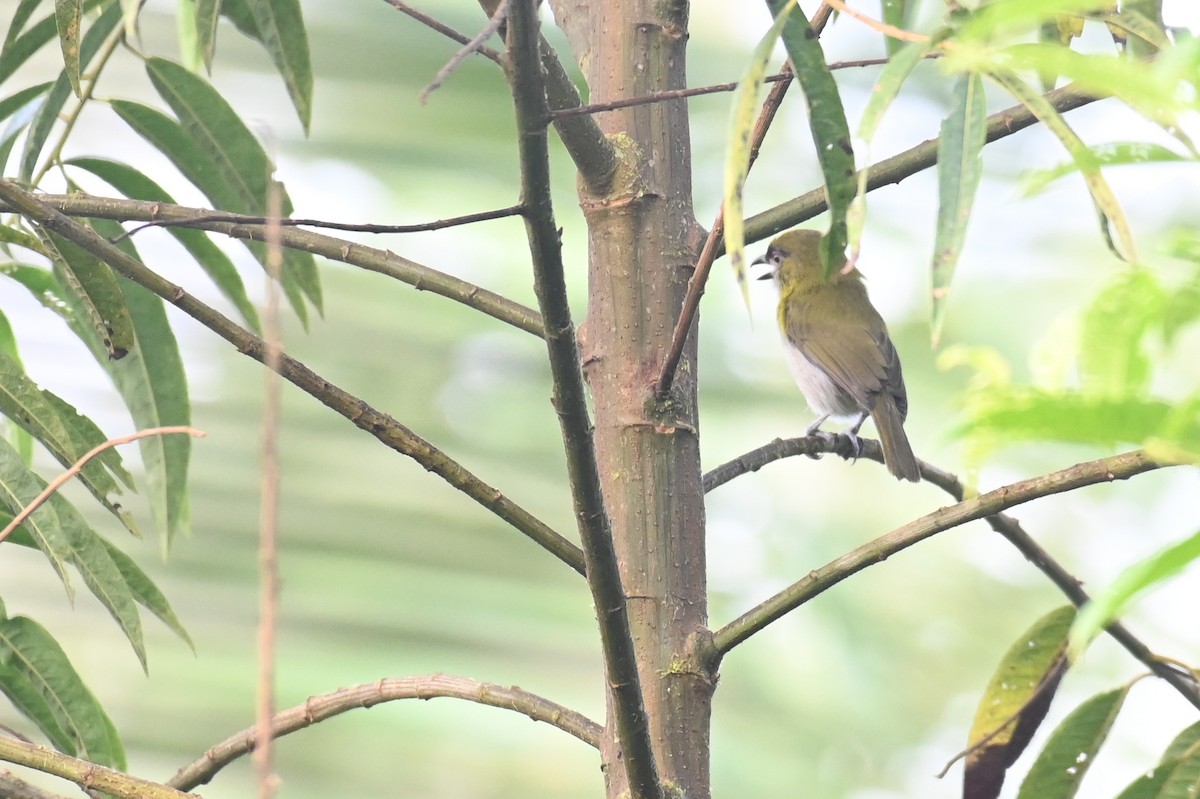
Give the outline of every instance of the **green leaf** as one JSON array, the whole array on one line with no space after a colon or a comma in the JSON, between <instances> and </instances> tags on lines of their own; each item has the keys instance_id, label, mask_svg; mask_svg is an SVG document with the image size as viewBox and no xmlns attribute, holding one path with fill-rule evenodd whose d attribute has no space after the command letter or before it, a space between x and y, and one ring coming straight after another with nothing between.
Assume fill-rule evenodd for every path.
<instances>
[{"instance_id":1,"label":"green leaf","mask_svg":"<svg viewBox=\"0 0 1200 799\"><path fill-rule=\"evenodd\" d=\"M794 9L794 1L788 3L776 13L774 23L755 48L745 73L737 88L731 108L729 143L726 157L724 195L724 236L725 248L747 309L751 306L747 282L744 243L743 190L749 167L751 131L753 127L758 95L765 78L769 59L788 16Z\"/></svg>"},{"instance_id":2,"label":"green leaf","mask_svg":"<svg viewBox=\"0 0 1200 799\"><path fill-rule=\"evenodd\" d=\"M29 534L38 548L46 555L63 584L69 598L73 600L74 592L65 568L65 563L71 560L74 554L72 543L73 531L66 529L66 523L55 510L60 504L67 502L55 494L49 502L43 504L35 510L22 522L22 526ZM4 440L0 438L0 508L6 508L14 517L35 500L44 488L46 483L26 467L19 453Z\"/></svg>"},{"instance_id":3,"label":"green leaf","mask_svg":"<svg viewBox=\"0 0 1200 799\"><path fill-rule=\"evenodd\" d=\"M102 344L109 359L119 360L125 357L134 346L134 337L131 319L115 275L109 266L78 245L55 233L39 229L43 243L53 263L55 274L61 284L75 299L78 316L86 320Z\"/></svg>"},{"instance_id":4,"label":"green leaf","mask_svg":"<svg viewBox=\"0 0 1200 799\"><path fill-rule=\"evenodd\" d=\"M87 452L106 438L94 424L68 404L51 393L42 391L28 377L18 361L5 353L0 353L0 413L16 423L47 448L59 463L69 468ZM108 499L109 494L122 493L113 476L118 474L128 481L129 476L121 464L119 454L110 448L85 464L78 477L93 495L112 512L118 513L117 509ZM114 471L111 475L106 466Z\"/></svg>"},{"instance_id":5,"label":"green leaf","mask_svg":"<svg viewBox=\"0 0 1200 799\"><path fill-rule=\"evenodd\" d=\"M884 114L899 93L901 87L915 68L932 49L935 37L927 41L907 43L896 52L882 69L861 116L857 137L869 148ZM856 196L848 214L848 240L851 251L857 254L866 213L868 168L858 170ZM864 165L870 163L869 150L863 154Z\"/></svg>"},{"instance_id":6,"label":"green leaf","mask_svg":"<svg viewBox=\"0 0 1200 799\"><path fill-rule=\"evenodd\" d=\"M18 369L24 369L20 356L15 334L7 317L4 313L0 311L0 352L17 365ZM6 426L13 446L18 452L22 463L28 467L32 463L33 445L33 437L23 428L14 424L10 421ZM4 387L0 385L0 392Z\"/></svg>"},{"instance_id":7,"label":"green leaf","mask_svg":"<svg viewBox=\"0 0 1200 799\"><path fill-rule=\"evenodd\" d=\"M10 46L24 28L25 24L43 0L20 0L16 9L11 17L0 54L7 51Z\"/></svg>"},{"instance_id":8,"label":"green leaf","mask_svg":"<svg viewBox=\"0 0 1200 799\"><path fill-rule=\"evenodd\" d=\"M144 607L156 616L194 650L194 644L165 597L149 578L136 564L133 559L113 544L101 537L95 536L96 540L102 545L123 579L136 602ZM22 527L18 527L6 541L30 548L36 548L34 541ZM11 514L6 517L0 511L0 528L11 521Z\"/></svg>"},{"instance_id":9,"label":"green leaf","mask_svg":"<svg viewBox=\"0 0 1200 799\"><path fill-rule=\"evenodd\" d=\"M904 29L907 23L908 9L908 0L881 0L882 15L884 23L896 28ZM887 56L892 59L902 50L905 43L898 39L884 35L884 42Z\"/></svg>"},{"instance_id":10,"label":"green leaf","mask_svg":"<svg viewBox=\"0 0 1200 799\"><path fill-rule=\"evenodd\" d=\"M1152 362L1144 347L1144 339L1148 330L1162 324L1167 295L1154 273L1146 269L1131 269L1123 272L1094 300L1084 315L1081 338L1080 369L1084 391L1112 397L1138 396L1147 388L1151 374Z\"/></svg>"},{"instance_id":11,"label":"green leaf","mask_svg":"<svg viewBox=\"0 0 1200 799\"><path fill-rule=\"evenodd\" d=\"M932 308L931 331L933 345L937 346L943 325L950 283L964 242L973 202L982 174L982 149L985 143L987 123L986 102L982 80L978 75L966 74L959 78L955 91L954 107L942 124L938 145L939 212L932 271Z\"/></svg>"},{"instance_id":12,"label":"green leaf","mask_svg":"<svg viewBox=\"0 0 1200 799\"><path fill-rule=\"evenodd\" d=\"M1076 795L1079 785L1112 727L1129 691L1127 685L1092 697L1079 706L1059 725L1046 743L1021 786L1016 799L1070 799Z\"/></svg>"},{"instance_id":13,"label":"green leaf","mask_svg":"<svg viewBox=\"0 0 1200 799\"><path fill-rule=\"evenodd\" d=\"M1099 167L1139 164L1187 161L1185 157L1163 146L1146 142L1110 142L1089 147L1093 162ZM1064 176L1078 172L1079 166L1074 160L1050 168L1030 171L1023 175L1023 189L1026 196L1030 196L1040 193L1051 183Z\"/></svg>"},{"instance_id":14,"label":"green leaf","mask_svg":"<svg viewBox=\"0 0 1200 799\"><path fill-rule=\"evenodd\" d=\"M200 48L199 34L196 28L196 0L178 0L178 6L176 14L177 30L181 63L188 69L195 73L207 68Z\"/></svg>"},{"instance_id":15,"label":"green leaf","mask_svg":"<svg viewBox=\"0 0 1200 799\"><path fill-rule=\"evenodd\" d=\"M306 134L310 128L313 83L308 42L299 0L245 0L254 18L259 39L270 55L283 79Z\"/></svg>"},{"instance_id":16,"label":"green leaf","mask_svg":"<svg viewBox=\"0 0 1200 799\"><path fill-rule=\"evenodd\" d=\"M1100 221L1102 234L1110 249L1119 258L1137 263L1138 259L1131 229L1118 201L1102 175L1089 149L1055 109L1044 98L1012 73L999 71L988 74L1006 89L1060 139L1078 166L1091 195ZM1110 231L1110 225L1116 229L1121 248L1117 248Z\"/></svg>"},{"instance_id":17,"label":"green leaf","mask_svg":"<svg viewBox=\"0 0 1200 799\"><path fill-rule=\"evenodd\" d=\"M830 215L830 227L822 242L821 259L827 275L845 263L848 238L846 217L857 190L854 156L849 129L839 91L827 63L819 40L801 9L797 8L786 20L781 37L804 92L808 108L809 124L824 180ZM776 14L785 4L782 0L766 0L770 9Z\"/></svg>"},{"instance_id":18,"label":"green leaf","mask_svg":"<svg viewBox=\"0 0 1200 799\"><path fill-rule=\"evenodd\" d=\"M137 344L128 357L116 363L100 358L93 341L93 351L111 375L138 429L190 424L190 407L186 377L181 357L161 299L144 288L124 278L119 278L120 287L129 308ZM146 492L157 525L164 534L164 548L178 532L186 530L188 525L187 474L192 439L185 435L163 435L138 439L146 474ZM119 225L109 220L93 220L97 232L109 238L120 231ZM137 257L127 238L119 245Z\"/></svg>"},{"instance_id":19,"label":"green leaf","mask_svg":"<svg viewBox=\"0 0 1200 799\"><path fill-rule=\"evenodd\" d=\"M1156 16L1150 16L1137 9L1134 3L1126 0L1119 12L1099 15L1099 18L1112 28L1114 26L1134 35L1133 39L1129 40L1132 54L1136 57L1147 56L1172 45L1165 32L1161 17L1161 6L1157 11Z\"/></svg>"},{"instance_id":20,"label":"green leaf","mask_svg":"<svg viewBox=\"0 0 1200 799\"><path fill-rule=\"evenodd\" d=\"M175 226L167 226L166 230L183 245L214 282L227 299L235 306L249 327L256 332L261 329L257 312L247 293L243 282L232 261L209 237L204 231ZM101 158L74 158L65 163L84 169L100 178L124 195L133 199L174 204L175 200L156 183L132 166Z\"/></svg>"},{"instance_id":21,"label":"green leaf","mask_svg":"<svg viewBox=\"0 0 1200 799\"><path fill-rule=\"evenodd\" d=\"M64 71L76 96L81 96L80 83L80 34L82 11L81 0L56 0L55 5L56 24L65 67Z\"/></svg>"},{"instance_id":22,"label":"green leaf","mask_svg":"<svg viewBox=\"0 0 1200 799\"><path fill-rule=\"evenodd\" d=\"M173 610L166 598L153 582L137 565L134 560L108 541L100 539L136 601L156 616L191 648L195 650L194 643Z\"/></svg>"},{"instance_id":23,"label":"green leaf","mask_svg":"<svg viewBox=\"0 0 1200 799\"><path fill-rule=\"evenodd\" d=\"M53 83L45 82L19 91L0 101L0 120L6 119L27 106L49 88Z\"/></svg>"},{"instance_id":24,"label":"green leaf","mask_svg":"<svg viewBox=\"0 0 1200 799\"><path fill-rule=\"evenodd\" d=\"M33 121L23 147L19 176L27 181L33 176L37 160L61 111L73 92L69 70L64 70L49 92ZM88 29L79 48L80 62L83 68L89 66L105 40L121 20L119 8L111 4Z\"/></svg>"},{"instance_id":25,"label":"green leaf","mask_svg":"<svg viewBox=\"0 0 1200 799\"><path fill-rule=\"evenodd\" d=\"M1106 11L1113 5L1112 0L1000 0L982 5L976 12L970 15L960 29L958 39L985 41L1026 31L1035 31L1045 21L1064 15L1078 16L1098 11Z\"/></svg>"},{"instance_id":26,"label":"green leaf","mask_svg":"<svg viewBox=\"0 0 1200 799\"><path fill-rule=\"evenodd\" d=\"M67 753L101 765L123 770L126 766L124 751L112 723L95 697L86 687L57 642L37 623L24 616L0 620L0 677L7 685L18 682L10 678L19 674L20 691L26 695L31 689L43 699L38 707L49 712L49 718L30 717L53 739L59 736L68 746Z\"/></svg>"},{"instance_id":27,"label":"green leaf","mask_svg":"<svg viewBox=\"0 0 1200 799\"><path fill-rule=\"evenodd\" d=\"M1200 531L1196 534L1126 568L1110 585L1094 595L1091 601L1081 611L1072 628L1070 637L1072 658L1076 660L1090 641L1123 612L1134 599L1171 578L1200 558Z\"/></svg>"},{"instance_id":28,"label":"green leaf","mask_svg":"<svg viewBox=\"0 0 1200 799\"><path fill-rule=\"evenodd\" d=\"M1190 755L1200 756L1200 721L1183 730L1168 746L1163 755L1163 763L1169 760L1186 758Z\"/></svg>"},{"instance_id":29,"label":"green leaf","mask_svg":"<svg viewBox=\"0 0 1200 799\"><path fill-rule=\"evenodd\" d=\"M197 44L205 69L211 72L212 59L215 52L217 29L222 4L220 0L194 0L194 15Z\"/></svg>"},{"instance_id":30,"label":"green leaf","mask_svg":"<svg viewBox=\"0 0 1200 799\"><path fill-rule=\"evenodd\" d=\"M1066 637L1076 610L1068 605L1045 615L1017 639L1001 661L982 696L969 734L963 795L978 799L993 799L999 794L1007 770L1022 753L1047 712L1067 664L1065 656Z\"/></svg>"},{"instance_id":31,"label":"green leaf","mask_svg":"<svg viewBox=\"0 0 1200 799\"><path fill-rule=\"evenodd\" d=\"M291 215L294 207L282 185L270 180L275 167L261 145L225 100L206 81L174 63L158 58L147 61L147 71L155 88L175 113L183 127L210 157L224 180L240 194L246 204L246 213L265 215L268 207L268 193L275 185L281 193L281 214L286 217ZM302 312L303 302L298 299L297 288L321 311L321 291L314 260L310 254L286 249L283 261L282 286L298 315Z\"/></svg>"},{"instance_id":32,"label":"green leaf","mask_svg":"<svg viewBox=\"0 0 1200 799\"><path fill-rule=\"evenodd\" d=\"M25 64L31 56L57 35L57 22L55 13L42 19L23 33L7 41L0 56L0 84L4 83L14 72ZM108 0L84 0L82 9L85 13ZM27 7L23 5L18 8L18 13ZM28 12L32 12L32 4L28 7ZM10 37L14 34L10 28Z\"/></svg>"},{"instance_id":33,"label":"green leaf","mask_svg":"<svg viewBox=\"0 0 1200 799\"><path fill-rule=\"evenodd\" d=\"M66 303L61 286L50 271L42 267L25 264L0 262L0 274L8 277L26 288L43 306L57 314L75 328L79 325L73 313Z\"/></svg>"}]
</instances>

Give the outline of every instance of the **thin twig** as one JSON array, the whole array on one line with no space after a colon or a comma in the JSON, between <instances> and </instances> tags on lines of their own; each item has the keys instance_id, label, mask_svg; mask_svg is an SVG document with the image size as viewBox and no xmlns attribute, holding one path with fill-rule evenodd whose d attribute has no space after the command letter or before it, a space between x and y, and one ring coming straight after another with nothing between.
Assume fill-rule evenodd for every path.
<instances>
[{"instance_id":1,"label":"thin twig","mask_svg":"<svg viewBox=\"0 0 1200 799\"><path fill-rule=\"evenodd\" d=\"M283 350L280 314L280 279L283 261L279 222L282 211L280 185L272 179L268 190L267 254L265 263L267 276L267 301L263 316L265 377L261 459L260 533L259 554L260 594L258 632L258 676L256 718L257 740L262 744L255 748L254 755L260 799L273 799L279 779L273 771L272 721L275 715L275 666L280 580L278 564L278 530L280 477L279 434L281 407L281 383L278 375Z\"/></svg>"},{"instance_id":2,"label":"thin twig","mask_svg":"<svg viewBox=\"0 0 1200 799\"><path fill-rule=\"evenodd\" d=\"M713 263L723 242L724 220L724 206L718 211L693 271L670 344L653 387L654 397L660 402L666 399L683 355ZM792 69L789 63L780 74L790 78L775 85L768 94L750 136L747 172L752 168L758 156L763 141L791 84ZM813 16L812 27L816 35L821 35L833 9L824 2Z\"/></svg>"},{"instance_id":3,"label":"thin twig","mask_svg":"<svg viewBox=\"0 0 1200 799\"><path fill-rule=\"evenodd\" d=\"M436 19L417 10L400 0L384 0L396 9L446 37L463 45L470 44L470 38ZM502 58L498 51L480 44L473 51L498 64L502 63Z\"/></svg>"},{"instance_id":4,"label":"thin twig","mask_svg":"<svg viewBox=\"0 0 1200 799\"><path fill-rule=\"evenodd\" d=\"M576 711L519 688L477 681L466 678L438 674L386 679L308 698L304 704L279 712L272 721L271 735L276 738L298 731L350 710L370 708L381 703L407 699L454 698L513 711L560 729L594 748L599 748L603 732L601 726ZM166 784L179 790L191 790L209 781L223 768L255 747L257 731L249 727L212 747L199 759L180 770Z\"/></svg>"},{"instance_id":5,"label":"thin twig","mask_svg":"<svg viewBox=\"0 0 1200 799\"><path fill-rule=\"evenodd\" d=\"M807 437L784 440L779 439L713 469L704 476L704 491L710 491L739 476L753 471L782 458L800 455L812 456L830 452L850 461L858 457L884 464L882 452L877 440L861 439L861 450L849 436L820 432ZM1002 513L992 512L984 520L1052 581L1072 603L1079 607L1089 601L1089 597L1075 578L1031 537L1014 518ZM1155 674L1173 687L1191 703L1200 709L1200 684L1190 672L1157 655L1120 623L1114 622L1105 628L1108 634ZM961 504L967 491L956 476L924 461L919 461L922 479L949 493L957 502ZM1113 475L1113 479L1121 479L1121 475Z\"/></svg>"},{"instance_id":6,"label":"thin twig","mask_svg":"<svg viewBox=\"0 0 1200 799\"><path fill-rule=\"evenodd\" d=\"M834 9L859 21L871 28L891 38L903 41L914 42L922 42L929 41L930 36L905 30L874 19L867 15L850 8L841 0L826 0Z\"/></svg>"},{"instance_id":7,"label":"thin twig","mask_svg":"<svg viewBox=\"0 0 1200 799\"><path fill-rule=\"evenodd\" d=\"M595 114L637 106L718 93L732 92L739 86L739 82L728 82L692 88L654 92L636 97L608 102L585 105L551 111L551 119L556 120L584 114ZM827 65L831 71L887 64L890 59L885 57L832 62ZM763 83L776 83L789 80L793 77L790 69L765 77ZM932 53L925 57L932 60L941 57L939 53Z\"/></svg>"},{"instance_id":8,"label":"thin twig","mask_svg":"<svg viewBox=\"0 0 1200 799\"><path fill-rule=\"evenodd\" d=\"M522 205L518 204L510 207L449 218L426 223L418 223L406 225L389 225L370 223L344 223L325 220L301 218L284 218L273 220L280 227L312 227L350 232L361 232L377 234L401 234L432 231L497 219L520 215L524 210ZM233 213L201 211L190 217L153 220L126 231L122 237L115 239L114 243L152 227L201 227L215 223L267 225L272 221L267 217Z\"/></svg>"},{"instance_id":9,"label":"thin twig","mask_svg":"<svg viewBox=\"0 0 1200 799\"><path fill-rule=\"evenodd\" d=\"M204 437L206 433L198 429L186 426L164 426L144 429L128 435L110 439L94 447L77 460L72 466L52 481L0 531L0 541L2 541L67 482L82 471L83 467L93 458L107 449L129 443L139 439L155 435L186 434L195 437Z\"/></svg>"},{"instance_id":10,"label":"thin twig","mask_svg":"<svg viewBox=\"0 0 1200 799\"><path fill-rule=\"evenodd\" d=\"M327 380L290 356L283 354L280 360L280 375L392 449L412 459L534 541L580 574L586 572L582 551L528 511L510 500L500 491L484 482L442 451L393 418ZM67 238L103 260L119 274L139 284L173 305L236 347L240 353L260 362L264 361L265 345L261 339L145 266L87 227L79 224L10 181L0 178L0 200L34 222Z\"/></svg>"},{"instance_id":11,"label":"thin twig","mask_svg":"<svg viewBox=\"0 0 1200 799\"><path fill-rule=\"evenodd\" d=\"M422 90L418 98L423 106L432 92L437 90L448 77L469 57L476 52L490 38L499 30L507 15L509 0L500 0L495 12L490 17L488 23L481 32L460 49L451 59L437 74L431 83Z\"/></svg>"},{"instance_id":12,"label":"thin twig","mask_svg":"<svg viewBox=\"0 0 1200 799\"><path fill-rule=\"evenodd\" d=\"M625 598L609 517L604 504L577 342L567 294L559 235L553 212L547 131L548 113L541 59L537 4L531 0L518 0L513 5L508 28L508 52L512 67L510 77L517 121L521 187L536 291L544 323L553 384L553 401L561 429L574 508L587 565L587 575L598 623L612 706L612 724L620 747L631 799L662 799L664 792L655 760Z\"/></svg>"},{"instance_id":13,"label":"thin twig","mask_svg":"<svg viewBox=\"0 0 1200 799\"><path fill-rule=\"evenodd\" d=\"M382 274L408 284L419 290L428 291L453 300L540 337L542 333L542 323L538 312L479 286L417 263L389 251L306 230L284 228L280 234L282 245ZM38 194L37 198L41 203L69 216L103 218L124 221L153 221L213 231L235 238L262 242L265 238L264 225L196 221L212 211L163 203L72 194L64 195ZM15 206L0 199L0 207L10 211L18 210ZM231 218L240 218L235 214L227 214Z\"/></svg>"}]
</instances>

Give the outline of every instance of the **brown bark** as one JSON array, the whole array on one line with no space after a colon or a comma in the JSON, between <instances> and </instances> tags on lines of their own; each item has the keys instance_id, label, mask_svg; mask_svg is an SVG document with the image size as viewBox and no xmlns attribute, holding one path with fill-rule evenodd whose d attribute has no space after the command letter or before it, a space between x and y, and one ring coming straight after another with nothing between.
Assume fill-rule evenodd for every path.
<instances>
[{"instance_id":1,"label":"brown bark","mask_svg":"<svg viewBox=\"0 0 1200 799\"><path fill-rule=\"evenodd\" d=\"M696 650L708 646L702 489L697 432L695 340L693 335L671 394L661 404L653 400L653 382L668 346L699 246L691 199L690 144L685 100L604 112L598 122L616 148L622 162L611 190L602 196L584 194L581 200L589 235L589 302L585 336L581 336L584 369L595 400L595 443L606 502L611 519L656 756L663 781L694 799L709 797L709 724L713 682ZM685 87L686 4L626 0L592 3L563 0L553 7L585 71L593 103ZM608 796L617 797L627 789L611 726L603 750Z\"/></svg>"}]
</instances>

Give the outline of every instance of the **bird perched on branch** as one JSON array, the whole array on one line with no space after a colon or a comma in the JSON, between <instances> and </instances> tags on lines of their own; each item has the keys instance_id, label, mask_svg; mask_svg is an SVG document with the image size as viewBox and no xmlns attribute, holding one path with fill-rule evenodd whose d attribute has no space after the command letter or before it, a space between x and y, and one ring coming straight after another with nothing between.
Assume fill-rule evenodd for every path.
<instances>
[{"instance_id":1,"label":"bird perched on branch","mask_svg":"<svg viewBox=\"0 0 1200 799\"><path fill-rule=\"evenodd\" d=\"M825 278L819 258L820 232L796 229L777 236L755 264L769 264L771 272L759 279L773 278L779 290L778 321L789 367L806 400L819 417L806 431L811 435L830 417L854 421L848 432L855 436L869 414L877 427L887 469L898 478L917 482L920 478L918 464L902 426L907 414L907 399L899 357L880 314L870 302L860 271L835 269Z\"/></svg>"}]
</instances>

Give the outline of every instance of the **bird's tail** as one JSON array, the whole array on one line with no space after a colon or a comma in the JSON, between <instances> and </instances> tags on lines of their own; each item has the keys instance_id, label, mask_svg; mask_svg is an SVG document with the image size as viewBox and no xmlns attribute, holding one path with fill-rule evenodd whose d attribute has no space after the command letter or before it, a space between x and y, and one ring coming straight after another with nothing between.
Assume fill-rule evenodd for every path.
<instances>
[{"instance_id":1,"label":"bird's tail","mask_svg":"<svg viewBox=\"0 0 1200 799\"><path fill-rule=\"evenodd\" d=\"M878 397L872 413L872 417L878 432L886 466L891 474L900 479L919 482L920 474L918 463L903 428L904 419L893 397L886 393Z\"/></svg>"}]
</instances>

